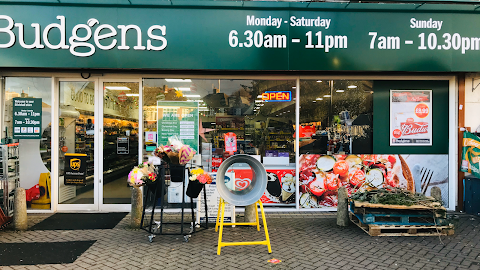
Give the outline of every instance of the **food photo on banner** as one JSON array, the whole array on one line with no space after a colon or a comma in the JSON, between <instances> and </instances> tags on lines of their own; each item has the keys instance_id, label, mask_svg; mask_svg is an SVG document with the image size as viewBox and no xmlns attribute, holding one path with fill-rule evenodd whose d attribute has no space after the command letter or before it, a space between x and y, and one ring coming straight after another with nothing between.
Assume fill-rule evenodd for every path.
<instances>
[{"instance_id":1,"label":"food photo on banner","mask_svg":"<svg viewBox=\"0 0 480 270\"><path fill-rule=\"evenodd\" d=\"M299 187L299 203L301 208L337 208L338 200L337 193L339 187L345 186L349 195L355 193L374 189L395 187L414 192L422 193L429 196L431 188L435 186L441 188L443 205L448 207L448 186L449 182L448 173L448 155L415 155L411 154L399 155L377 155L373 154L363 155L328 155L306 154L300 156Z\"/></svg>"}]
</instances>

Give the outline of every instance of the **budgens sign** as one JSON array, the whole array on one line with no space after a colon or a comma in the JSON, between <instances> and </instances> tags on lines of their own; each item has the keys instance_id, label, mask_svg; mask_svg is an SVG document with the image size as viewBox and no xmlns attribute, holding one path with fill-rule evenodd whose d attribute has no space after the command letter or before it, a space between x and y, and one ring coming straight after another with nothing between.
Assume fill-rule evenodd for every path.
<instances>
[{"instance_id":1,"label":"budgens sign","mask_svg":"<svg viewBox=\"0 0 480 270\"><path fill-rule=\"evenodd\" d=\"M315 8L303 8L296 4L272 3L270 9L263 3L252 1L244 8L231 1L190 1L170 2L154 1L156 5L117 5L37 4L33 3L18 5L0 2L0 69L31 67L35 68L164 70L287 71L362 71L441 72L479 72L480 46L480 15L468 12L416 10L393 10L390 4L378 5L376 10L330 8L330 3L315 3Z\"/></svg>"},{"instance_id":2,"label":"budgens sign","mask_svg":"<svg viewBox=\"0 0 480 270\"><path fill-rule=\"evenodd\" d=\"M0 44L0 49L13 47L17 41L20 46L26 49L43 49L48 48L54 50L69 50L72 55L79 57L88 57L94 55L97 49L104 50L110 50L116 48L119 50L131 50L130 46L126 45L126 36L128 31L136 32L136 44L132 49L139 51L162 51L167 47L166 30L166 25L152 25L146 31L135 25L121 25L113 26L109 24L101 24L100 21L94 18L89 19L86 24L76 24L71 30L71 36L67 40L66 17L61 15L56 16L57 22L46 25L42 31L42 26L37 23L33 23L29 26L34 29L33 43L28 44L24 41L28 38L32 41L32 37L25 37L25 25L20 22L15 22L12 17L5 15L0 15L0 21L6 21L8 26L0 28L0 35L9 35L8 42ZM60 32L60 42L56 44L52 44L49 39L49 32L57 28ZM145 32L148 37L145 44L142 42ZM17 31L13 32L16 27ZM91 43L92 38L94 44ZM19 33L16 36L15 32Z\"/></svg>"}]
</instances>

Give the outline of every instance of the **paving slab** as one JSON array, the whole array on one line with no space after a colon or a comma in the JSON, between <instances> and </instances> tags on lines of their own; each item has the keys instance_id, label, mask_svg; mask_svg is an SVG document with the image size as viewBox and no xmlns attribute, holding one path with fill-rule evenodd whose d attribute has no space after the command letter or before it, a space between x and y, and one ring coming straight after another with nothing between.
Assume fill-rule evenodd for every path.
<instances>
[{"instance_id":1,"label":"paving slab","mask_svg":"<svg viewBox=\"0 0 480 270\"><path fill-rule=\"evenodd\" d=\"M129 228L129 214L113 229L63 231L59 230L18 232L8 228L0 232L0 243L51 242L85 241L90 240L97 241L73 263L65 264L21 266L14 265L6 266L0 269L161 269L480 269L480 236L478 232L480 218L456 212L456 224L455 235L438 237L372 237L353 224L345 228L337 226L335 213L327 212L275 212L266 214L273 253L268 255L266 246L231 246L222 248L222 255L216 255L218 236L212 225L209 230L202 230L192 235L188 242L184 242L183 237L174 235L157 235L151 244L148 240L148 231ZM224 241L255 241L265 239L262 228L259 232L253 227L238 226L234 228L225 227L224 232ZM28 214L28 226L31 227L49 216L45 214ZM170 221L180 221L180 214L168 213L165 218ZM273 258L281 260L277 265L267 261ZM242 215L237 215L237 220L243 220Z\"/></svg>"}]
</instances>

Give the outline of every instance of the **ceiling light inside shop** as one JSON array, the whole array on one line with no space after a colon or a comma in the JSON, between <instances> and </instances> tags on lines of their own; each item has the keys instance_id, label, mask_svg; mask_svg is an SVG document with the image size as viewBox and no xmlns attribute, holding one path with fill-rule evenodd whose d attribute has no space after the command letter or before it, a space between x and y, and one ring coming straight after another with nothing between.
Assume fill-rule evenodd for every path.
<instances>
[{"instance_id":1,"label":"ceiling light inside shop","mask_svg":"<svg viewBox=\"0 0 480 270\"><path fill-rule=\"evenodd\" d=\"M323 100L323 98L316 98L316 100Z\"/></svg>"},{"instance_id":2,"label":"ceiling light inside shop","mask_svg":"<svg viewBox=\"0 0 480 270\"><path fill-rule=\"evenodd\" d=\"M340 90L336 90L336 92L341 93L345 91L341 89Z\"/></svg>"},{"instance_id":3,"label":"ceiling light inside shop","mask_svg":"<svg viewBox=\"0 0 480 270\"><path fill-rule=\"evenodd\" d=\"M264 101L261 100L255 100L255 103L260 103Z\"/></svg>"},{"instance_id":4,"label":"ceiling light inside shop","mask_svg":"<svg viewBox=\"0 0 480 270\"><path fill-rule=\"evenodd\" d=\"M207 107L199 107L199 111L209 111Z\"/></svg>"},{"instance_id":5,"label":"ceiling light inside shop","mask_svg":"<svg viewBox=\"0 0 480 270\"><path fill-rule=\"evenodd\" d=\"M315 100L313 101L311 101L315 103L317 101Z\"/></svg>"},{"instance_id":6,"label":"ceiling light inside shop","mask_svg":"<svg viewBox=\"0 0 480 270\"><path fill-rule=\"evenodd\" d=\"M137 97L140 95L138 94L126 94L126 96L132 96Z\"/></svg>"},{"instance_id":7,"label":"ceiling light inside shop","mask_svg":"<svg viewBox=\"0 0 480 270\"><path fill-rule=\"evenodd\" d=\"M199 95L183 95L186 97L202 97Z\"/></svg>"},{"instance_id":8,"label":"ceiling light inside shop","mask_svg":"<svg viewBox=\"0 0 480 270\"><path fill-rule=\"evenodd\" d=\"M319 83L323 81L321 80L317 80L318 83L319 81Z\"/></svg>"},{"instance_id":9,"label":"ceiling light inside shop","mask_svg":"<svg viewBox=\"0 0 480 270\"><path fill-rule=\"evenodd\" d=\"M191 80L189 79L164 79L168 82L191 82Z\"/></svg>"},{"instance_id":10,"label":"ceiling light inside shop","mask_svg":"<svg viewBox=\"0 0 480 270\"><path fill-rule=\"evenodd\" d=\"M348 88L351 89L357 88L357 86L355 85L349 85Z\"/></svg>"},{"instance_id":11,"label":"ceiling light inside shop","mask_svg":"<svg viewBox=\"0 0 480 270\"><path fill-rule=\"evenodd\" d=\"M112 90L117 90L130 91L131 89L127 87L123 86L106 86L105 89Z\"/></svg>"},{"instance_id":12,"label":"ceiling light inside shop","mask_svg":"<svg viewBox=\"0 0 480 270\"><path fill-rule=\"evenodd\" d=\"M331 97L331 95L324 95L324 97L329 98L327 97Z\"/></svg>"},{"instance_id":13,"label":"ceiling light inside shop","mask_svg":"<svg viewBox=\"0 0 480 270\"><path fill-rule=\"evenodd\" d=\"M183 91L191 91L190 87L179 87L175 88L176 90Z\"/></svg>"},{"instance_id":14,"label":"ceiling light inside shop","mask_svg":"<svg viewBox=\"0 0 480 270\"><path fill-rule=\"evenodd\" d=\"M294 86L291 88L296 89L296 87Z\"/></svg>"},{"instance_id":15,"label":"ceiling light inside shop","mask_svg":"<svg viewBox=\"0 0 480 270\"><path fill-rule=\"evenodd\" d=\"M262 95L258 95L257 98L262 98Z\"/></svg>"}]
</instances>

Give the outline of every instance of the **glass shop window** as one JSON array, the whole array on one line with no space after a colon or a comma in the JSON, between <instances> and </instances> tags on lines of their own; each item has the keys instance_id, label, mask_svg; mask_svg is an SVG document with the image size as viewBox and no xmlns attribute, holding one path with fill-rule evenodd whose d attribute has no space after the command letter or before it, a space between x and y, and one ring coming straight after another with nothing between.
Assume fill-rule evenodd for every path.
<instances>
[{"instance_id":1,"label":"glass shop window","mask_svg":"<svg viewBox=\"0 0 480 270\"><path fill-rule=\"evenodd\" d=\"M9 160L8 164L19 164L13 168L9 168L5 175L8 179L8 189L12 185L20 186L26 190L28 207L34 209L51 209L51 180L50 176L51 164L51 111L52 99L51 95L52 83L52 78L30 77L5 77L4 86L3 106L1 115L2 127L1 134L2 144L18 144L18 155L14 155L13 160ZM5 186L0 185L0 189L5 188ZM2 189L0 194L5 194Z\"/></svg>"},{"instance_id":2,"label":"glass shop window","mask_svg":"<svg viewBox=\"0 0 480 270\"><path fill-rule=\"evenodd\" d=\"M300 117L300 134L299 138L300 154L370 154L373 150L373 81L334 80L301 80L300 85L300 98L301 102Z\"/></svg>"},{"instance_id":3,"label":"glass shop window","mask_svg":"<svg viewBox=\"0 0 480 270\"><path fill-rule=\"evenodd\" d=\"M282 195L282 178L294 183L295 169L294 124L295 120L295 80L249 80L207 79L144 79L143 101L144 125L144 160L157 145L164 144L167 137L176 132L182 134L181 130L175 131L162 120L172 121L171 115L180 114L179 108L174 108L164 105L172 101L187 102L193 104L198 104L198 123L194 123L198 128L198 153L202 155L199 163L206 171L216 172L221 163L231 155L243 154L252 155L262 162L274 183L270 185L262 199L265 203L295 205L295 191L289 188L287 193ZM238 164L238 166L229 170L236 181L237 189L247 188L251 170L243 164ZM180 200L173 196L173 187L169 186L169 204ZM295 186L284 184L285 188Z\"/></svg>"}]
</instances>

